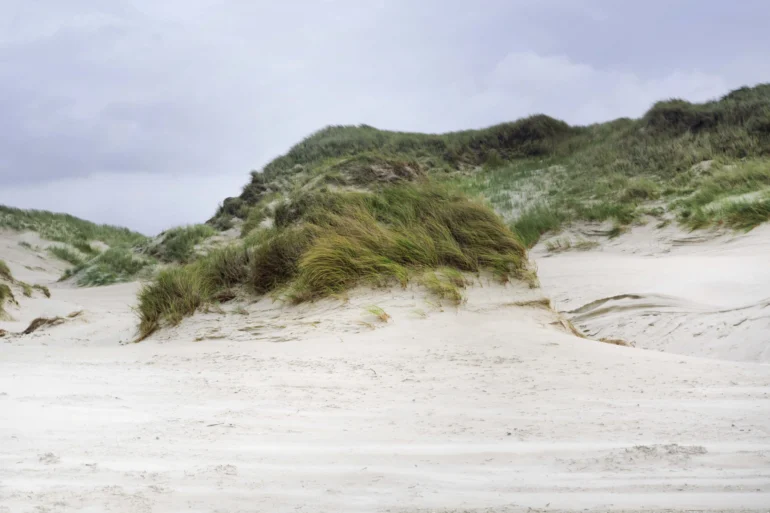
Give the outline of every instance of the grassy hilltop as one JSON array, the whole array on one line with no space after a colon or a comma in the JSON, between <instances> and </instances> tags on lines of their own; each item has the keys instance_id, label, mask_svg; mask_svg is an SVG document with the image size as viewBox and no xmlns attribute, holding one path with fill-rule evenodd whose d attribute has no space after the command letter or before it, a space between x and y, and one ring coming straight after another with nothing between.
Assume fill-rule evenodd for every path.
<instances>
[{"instance_id":1,"label":"grassy hilltop","mask_svg":"<svg viewBox=\"0 0 770 513\"><path fill-rule=\"evenodd\" d=\"M641 119L624 119L588 126L572 126L542 114L484 129L440 134L425 134L384 131L368 126L331 126L316 132L252 175L240 196L226 199L208 224L219 229L240 228L240 240L186 265L167 268L140 292L140 336L146 336L165 323L176 323L206 303L229 300L240 294L273 294L295 303L339 293L356 284L417 281L439 296L459 301L464 272L488 270L502 279L536 279L528 269L525 250L543 234L575 221L613 221L615 232L643 217L659 217L661 225L674 219L692 228L721 224L747 229L770 219L770 84L735 90L719 100L698 104L677 100L659 101Z\"/></svg>"},{"instance_id":2,"label":"grassy hilltop","mask_svg":"<svg viewBox=\"0 0 770 513\"><path fill-rule=\"evenodd\" d=\"M767 188L770 183L770 84L738 89L715 101L695 104L680 100L658 101L641 119L622 119L589 126L572 126L542 114L484 129L435 135L385 131L366 126L327 127L302 141L253 176L239 197L226 199L212 222L221 225L236 217L247 219L275 194L323 183L338 186L359 186L374 182L404 181L417 176L430 176L439 181L447 181L472 194L481 194L513 224L524 243L533 244L542 233L574 220L600 221L611 220L621 226L631 223L641 214L668 211L688 226L696 228L716 223L748 228L770 217Z\"/></svg>"},{"instance_id":3,"label":"grassy hilltop","mask_svg":"<svg viewBox=\"0 0 770 513\"><path fill-rule=\"evenodd\" d=\"M137 277L150 277L158 266L173 263L186 263L196 258L196 245L218 232L209 225L194 225L174 228L161 233L157 238L151 238L122 227L93 223L70 215L38 210L25 210L0 205L0 229L8 229L20 232L30 231L38 233L41 239L55 243L45 249L25 243L20 244L31 251L44 252L71 265L63 274L62 279L73 278L79 286L96 286L137 279Z\"/></svg>"}]
</instances>

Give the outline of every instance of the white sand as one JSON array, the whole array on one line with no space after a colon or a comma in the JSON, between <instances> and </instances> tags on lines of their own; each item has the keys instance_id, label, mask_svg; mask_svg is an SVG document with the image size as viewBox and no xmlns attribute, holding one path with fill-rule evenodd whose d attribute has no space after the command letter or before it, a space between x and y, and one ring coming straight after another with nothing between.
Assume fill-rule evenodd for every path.
<instances>
[{"instance_id":1,"label":"white sand","mask_svg":"<svg viewBox=\"0 0 770 513\"><path fill-rule=\"evenodd\" d=\"M572 251L549 256L543 244L534 251L538 264L538 274L545 292L554 302L555 307L568 315L577 326L594 338L618 338L634 343L639 347L681 354L732 360L770 362L770 225L764 225L746 234L697 232L687 234L674 227L659 231L648 224L590 251Z\"/></svg>"},{"instance_id":2,"label":"white sand","mask_svg":"<svg viewBox=\"0 0 770 513\"><path fill-rule=\"evenodd\" d=\"M619 347L578 338L563 331L556 314L542 307L513 304L539 297L540 291L485 282L470 290L469 302L458 309L428 304L421 290L355 291L348 302L328 301L292 308L268 302L227 306L228 312L202 314L139 344L119 345L133 330L132 300L136 285L88 289L53 288L52 310L86 309L80 318L26 337L0 339L0 512L192 512L531 511L766 511L770 501L770 366L754 362L723 361ZM22 300L18 317L45 308L43 300ZM393 317L383 324L364 310L375 303ZM22 267L31 254L12 257L12 267ZM551 259L540 263L541 275ZM19 323L0 323L7 330Z\"/></svg>"}]
</instances>

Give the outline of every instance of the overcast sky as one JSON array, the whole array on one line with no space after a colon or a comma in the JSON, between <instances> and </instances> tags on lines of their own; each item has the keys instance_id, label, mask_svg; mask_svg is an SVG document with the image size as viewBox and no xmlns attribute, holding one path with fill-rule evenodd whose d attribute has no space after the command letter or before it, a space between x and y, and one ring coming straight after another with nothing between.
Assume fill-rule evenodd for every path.
<instances>
[{"instance_id":1,"label":"overcast sky","mask_svg":"<svg viewBox=\"0 0 770 513\"><path fill-rule=\"evenodd\" d=\"M328 124L369 124L380 128L434 132L481 127L541 112L581 125L623 116L639 116L656 100L675 96L697 101L713 98L742 85L770 81L770 2L764 0L337 0L0 0L0 204L68 212L94 221L124 225L152 235L173 225L205 221L226 196L238 195L251 169L258 169L310 133Z\"/></svg>"}]
</instances>

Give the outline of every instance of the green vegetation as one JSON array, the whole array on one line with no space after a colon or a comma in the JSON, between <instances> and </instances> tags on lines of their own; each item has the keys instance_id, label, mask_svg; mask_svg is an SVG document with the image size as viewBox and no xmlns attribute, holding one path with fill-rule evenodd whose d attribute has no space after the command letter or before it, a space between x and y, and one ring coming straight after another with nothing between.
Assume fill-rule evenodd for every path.
<instances>
[{"instance_id":1,"label":"green vegetation","mask_svg":"<svg viewBox=\"0 0 770 513\"><path fill-rule=\"evenodd\" d=\"M301 302L335 294L361 283L377 286L395 282L405 286L414 272L446 267L467 272L490 271L503 281L511 278L534 279L527 269L524 247L492 211L458 193L427 184L419 186L386 186L373 193L321 189L297 193L276 207L274 227L247 238L241 245L222 249L186 266L162 271L154 282L144 287L139 296L140 336L147 336L163 322L175 323L232 287L240 286L256 294L276 292L290 302Z\"/></svg>"},{"instance_id":2,"label":"green vegetation","mask_svg":"<svg viewBox=\"0 0 770 513\"><path fill-rule=\"evenodd\" d=\"M141 243L133 247L122 244L101 251L86 241L76 241L69 245L50 246L47 250L56 257L69 263L73 266L63 273L62 280L74 277L77 284L81 286L100 286L133 280L139 277L149 277L158 260L168 263L187 263L196 257L194 250L196 245L217 232L209 225L193 225L171 229L161 234L160 240L154 243L145 238L141 239Z\"/></svg>"},{"instance_id":3,"label":"green vegetation","mask_svg":"<svg viewBox=\"0 0 770 513\"><path fill-rule=\"evenodd\" d=\"M36 210L25 210L0 206L0 228L7 228L19 231L36 231L42 238L59 243L48 248L48 253L74 266L65 272L63 279L78 274L78 285L102 285L136 278L130 272L138 272L146 267L151 260L133 255L133 248L147 244L148 238L140 234L127 229L108 225L100 225L68 215ZM32 250L41 249L21 240L19 246ZM102 254L98 242L106 245L110 248ZM49 291L40 289L44 294L50 295Z\"/></svg>"},{"instance_id":4,"label":"green vegetation","mask_svg":"<svg viewBox=\"0 0 770 513\"><path fill-rule=\"evenodd\" d=\"M422 134L385 131L368 126L334 126L319 130L255 173L238 197L226 198L207 225L221 230L241 224L241 242L199 258L192 249L212 232L208 228L190 227L169 231L157 246L146 245L148 253L164 261L186 263L163 270L140 294L140 336L144 337L164 323L176 323L200 307L236 297L239 293L270 294L295 303L338 294L355 285L417 282L436 296L456 303L462 301L463 272L491 271L501 279L515 278L536 281L527 269L525 247L534 245L542 235L576 221L605 222L604 234L618 237L630 224L654 217L659 227L676 220L692 228L721 224L737 228L750 228L770 218L770 84L736 90L720 99L696 105L680 100L659 101L641 119L624 119L588 126L573 126L541 114L484 129L440 134ZM593 241L556 239L549 250L588 249ZM491 205L503 218L496 217L483 203ZM481 203L468 200L467 195L482 197Z\"/></svg>"},{"instance_id":5,"label":"green vegetation","mask_svg":"<svg viewBox=\"0 0 770 513\"><path fill-rule=\"evenodd\" d=\"M133 246L144 241L147 237L127 229L108 225L98 225L67 214L59 214L46 211L17 209L0 205L0 227L12 229L18 231L34 231L39 233L42 238L53 241L61 242L73 245L80 242L101 241L110 246Z\"/></svg>"},{"instance_id":6,"label":"green vegetation","mask_svg":"<svg viewBox=\"0 0 770 513\"><path fill-rule=\"evenodd\" d=\"M67 279L75 275L77 284L81 286L100 286L133 280L144 271L149 271L155 262L151 259L137 255L128 249L119 247L109 249L88 260L83 260L65 272L61 279Z\"/></svg>"},{"instance_id":7,"label":"green vegetation","mask_svg":"<svg viewBox=\"0 0 770 513\"><path fill-rule=\"evenodd\" d=\"M93 247L89 242L83 240L79 240L72 243L73 247L85 255L92 256L100 253L99 249Z\"/></svg>"},{"instance_id":8,"label":"green vegetation","mask_svg":"<svg viewBox=\"0 0 770 513\"><path fill-rule=\"evenodd\" d=\"M67 246L60 246L56 245L48 248L49 253L63 261L67 262L76 267L84 266L85 262L85 256Z\"/></svg>"},{"instance_id":9,"label":"green vegetation","mask_svg":"<svg viewBox=\"0 0 770 513\"><path fill-rule=\"evenodd\" d=\"M723 223L733 227L749 228L767 220L762 200L730 201L722 207L706 207L715 200L753 192L767 191L770 186L767 178L770 171L770 84L736 90L717 101L697 104L676 100L656 103L640 120L622 119L607 123L578 128L576 133L545 158L514 159L495 169L482 169L472 175L453 177L452 181L462 190L485 196L495 208L512 220L512 227L527 245L533 245L543 233L556 230L570 221L612 221L616 226L614 232L651 212L650 202L657 202L657 216L663 216L666 208L689 228L696 228Z\"/></svg>"},{"instance_id":10,"label":"green vegetation","mask_svg":"<svg viewBox=\"0 0 770 513\"><path fill-rule=\"evenodd\" d=\"M4 260L0 260L0 278L3 278L9 281L13 281L12 273L11 273L10 269L7 264Z\"/></svg>"},{"instance_id":11,"label":"green vegetation","mask_svg":"<svg viewBox=\"0 0 770 513\"><path fill-rule=\"evenodd\" d=\"M426 271L419 279L419 283L435 296L440 299L445 299L458 306L463 300L461 289L465 287L468 283L467 278L460 272L453 268L447 267L443 267L438 269Z\"/></svg>"},{"instance_id":12,"label":"green vegetation","mask_svg":"<svg viewBox=\"0 0 770 513\"><path fill-rule=\"evenodd\" d=\"M8 284L4 283L0 283L0 320L7 318L7 313L5 310L5 305L9 302L16 302L15 298Z\"/></svg>"},{"instance_id":13,"label":"green vegetation","mask_svg":"<svg viewBox=\"0 0 770 513\"><path fill-rule=\"evenodd\" d=\"M770 213L767 207L770 196L770 160L748 160L725 166L711 166L708 173L693 177L690 181L692 193L671 203L678 212L680 221L692 228L698 228L720 223L739 229L749 229L770 219Z\"/></svg>"},{"instance_id":14,"label":"green vegetation","mask_svg":"<svg viewBox=\"0 0 770 513\"><path fill-rule=\"evenodd\" d=\"M215 219L231 216L245 218L266 195L324 184L339 186L366 186L396 177L409 182L426 176L447 181L467 193L482 196L512 224L524 243L532 246L541 235L573 221L608 221L621 228L639 219L653 202L685 222L691 227L723 223L733 226L751 226L764 217L763 203L737 203L727 212L716 209L693 211L693 206L675 203L699 189L710 174L727 165L770 167L770 84L738 89L715 101L696 104L677 99L658 102L640 119L622 119L600 124L573 127L542 114L484 129L435 135L382 131L369 126L332 126L316 132L267 165L261 174L255 172L239 198L227 198ZM770 187L757 180L744 188L750 193ZM727 196L738 193L728 189ZM745 223L735 221L746 216Z\"/></svg>"},{"instance_id":15,"label":"green vegetation","mask_svg":"<svg viewBox=\"0 0 770 513\"><path fill-rule=\"evenodd\" d=\"M561 237L548 241L545 245L547 251L553 253L558 253L573 250L584 251L592 249L599 245L598 242L585 239L572 240L568 237Z\"/></svg>"},{"instance_id":16,"label":"green vegetation","mask_svg":"<svg viewBox=\"0 0 770 513\"><path fill-rule=\"evenodd\" d=\"M45 295L46 299L51 297L51 293L48 287L43 285L35 284L36 285L32 285L32 288L38 290Z\"/></svg>"},{"instance_id":17,"label":"green vegetation","mask_svg":"<svg viewBox=\"0 0 770 513\"><path fill-rule=\"evenodd\" d=\"M61 281L75 276L77 284L81 286L100 286L134 280L143 271L149 272L150 268L155 264L155 260L137 254L130 248L122 246L113 247L101 252L88 245L84 248L81 244L82 251L91 249L90 253L84 254L67 246L52 246L47 249L54 256L73 265L62 274Z\"/></svg>"},{"instance_id":18,"label":"green vegetation","mask_svg":"<svg viewBox=\"0 0 770 513\"><path fill-rule=\"evenodd\" d=\"M380 307L376 305L373 305L366 308L366 311L370 314L375 317L381 322L385 323L389 321L391 317L385 310Z\"/></svg>"},{"instance_id":19,"label":"green vegetation","mask_svg":"<svg viewBox=\"0 0 770 513\"><path fill-rule=\"evenodd\" d=\"M417 160L431 159L438 168L444 163L448 168L459 165L483 165L487 160L503 158L507 159L547 155L553 153L561 143L567 140L576 130L563 122L544 115L538 115L480 130L469 130L438 135L385 131L362 125L356 127L344 126L327 127L310 136L295 146L285 155L274 160L264 168L264 177L270 181L283 174L295 171L296 166L311 166L330 158L360 155L371 151L370 156L376 154Z\"/></svg>"},{"instance_id":20,"label":"green vegetation","mask_svg":"<svg viewBox=\"0 0 770 513\"><path fill-rule=\"evenodd\" d=\"M160 235L161 239L157 244L146 244L148 254L164 262L175 262L186 263L195 258L194 250L196 245L217 233L212 226L199 224L170 229Z\"/></svg>"}]
</instances>

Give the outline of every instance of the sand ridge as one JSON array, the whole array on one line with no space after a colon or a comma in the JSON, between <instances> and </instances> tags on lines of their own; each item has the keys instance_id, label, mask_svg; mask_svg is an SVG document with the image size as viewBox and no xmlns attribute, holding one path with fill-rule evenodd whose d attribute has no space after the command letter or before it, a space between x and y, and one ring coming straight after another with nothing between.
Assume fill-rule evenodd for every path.
<instances>
[{"instance_id":1,"label":"sand ridge","mask_svg":"<svg viewBox=\"0 0 770 513\"><path fill-rule=\"evenodd\" d=\"M631 341L638 347L675 353L741 361L770 362L770 225L763 225L747 233L717 231L688 233L674 227L659 231L652 226L639 227L591 250L549 254L543 242L533 253L538 260L538 274L545 293L552 299L556 308L564 313L585 333L594 338L611 337Z\"/></svg>"}]
</instances>

